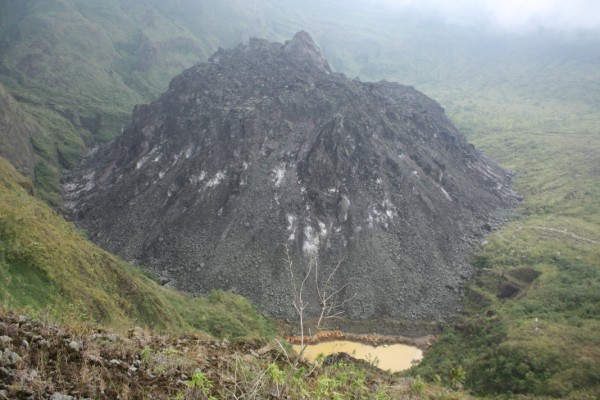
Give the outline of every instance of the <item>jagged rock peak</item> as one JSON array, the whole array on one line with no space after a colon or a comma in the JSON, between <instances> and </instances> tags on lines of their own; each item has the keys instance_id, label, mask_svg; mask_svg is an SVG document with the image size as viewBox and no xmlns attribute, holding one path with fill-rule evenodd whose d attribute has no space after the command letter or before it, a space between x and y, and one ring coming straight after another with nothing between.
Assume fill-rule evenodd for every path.
<instances>
[{"instance_id":1,"label":"jagged rock peak","mask_svg":"<svg viewBox=\"0 0 600 400\"><path fill-rule=\"evenodd\" d=\"M256 39L230 50L219 50L209 61L186 70L172 81L167 92L152 104L135 107L130 125L118 139L88 156L81 167L65 179L64 206L96 243L152 270L163 282L194 293L205 293L218 288L246 295L266 314L294 318L290 294L290 275L286 266L283 242L290 251L297 278L305 275L317 258L321 276L328 276L341 259L345 260L329 284L338 289L335 301L344 304L345 315L351 319L395 318L438 320L455 311L460 303L462 282L472 273L464 252L503 218L516 201L507 172L473 148L448 120L439 104L413 88L390 82L364 83L330 71L328 64L308 34L301 32L285 45ZM309 280L306 288L307 316L319 314L316 279Z\"/></svg>"},{"instance_id":2,"label":"jagged rock peak","mask_svg":"<svg viewBox=\"0 0 600 400\"><path fill-rule=\"evenodd\" d=\"M210 63L219 63L226 59L245 57L252 53L253 58L259 55L265 63L272 59L286 60L296 62L302 65L309 66L321 72L328 74L332 72L332 69L317 43L313 39L310 34L304 31L300 31L294 35L292 39L287 41L283 44L270 42L264 39L256 38L251 38L247 44L241 44L236 48L229 50L220 48L213 56L208 59Z\"/></svg>"},{"instance_id":3,"label":"jagged rock peak","mask_svg":"<svg viewBox=\"0 0 600 400\"><path fill-rule=\"evenodd\" d=\"M320 48L308 33L304 31L300 31L293 36L292 40L286 42L283 48L288 57L295 59L309 62L326 72L331 72L331 68Z\"/></svg>"}]
</instances>

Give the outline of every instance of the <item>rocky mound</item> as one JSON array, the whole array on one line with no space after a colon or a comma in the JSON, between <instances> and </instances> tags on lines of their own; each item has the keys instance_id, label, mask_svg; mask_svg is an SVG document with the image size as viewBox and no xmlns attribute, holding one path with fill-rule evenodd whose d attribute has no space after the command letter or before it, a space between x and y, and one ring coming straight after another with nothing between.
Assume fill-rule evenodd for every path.
<instances>
[{"instance_id":1,"label":"rocky mound","mask_svg":"<svg viewBox=\"0 0 600 400\"><path fill-rule=\"evenodd\" d=\"M163 282L194 293L205 293L217 288L234 291L250 298L262 311L275 316L293 317L290 276L285 258L284 243L289 247L297 280L318 260L321 288L334 267L342 261L329 284L330 292L340 289L332 301L343 306L347 318L368 319L382 317L437 320L457 310L462 283L472 272L464 257L470 244L492 228L515 202L508 173L471 146L446 117L440 105L413 88L390 82L364 83L333 72L318 47L307 33L301 32L284 44L255 39L232 50L220 50L206 63L190 68L172 81L167 91L155 103L135 107L132 121L117 140L90 154L80 168L65 179L64 206L79 225L88 231L92 239L105 248L152 269ZM306 285L307 314L317 315L320 307L314 277L309 278Z\"/></svg>"}]
</instances>

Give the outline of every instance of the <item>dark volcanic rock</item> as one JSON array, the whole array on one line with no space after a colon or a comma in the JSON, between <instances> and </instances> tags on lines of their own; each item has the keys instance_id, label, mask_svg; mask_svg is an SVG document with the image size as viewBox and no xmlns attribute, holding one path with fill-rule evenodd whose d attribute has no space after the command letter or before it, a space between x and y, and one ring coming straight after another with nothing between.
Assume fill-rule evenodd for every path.
<instances>
[{"instance_id":1,"label":"dark volcanic rock","mask_svg":"<svg viewBox=\"0 0 600 400\"><path fill-rule=\"evenodd\" d=\"M267 314L293 317L289 276L284 257L284 242L291 248L297 277L302 276L316 255L324 278L340 259L344 259L332 285L342 289L336 301L352 298L345 306L346 316L355 319L382 317L437 320L458 309L461 283L472 271L464 259L467 246L503 217L514 201L507 172L473 148L448 120L439 104L412 88L393 83L363 83L333 72L317 46L304 31L284 45L255 39L232 50L220 50L206 63L190 68L172 81L167 92L152 104L135 107L132 122L119 139L89 155L82 166L65 180L65 207L99 245L154 270L163 280L189 292L202 293L219 288L245 294ZM312 277L306 295L311 316L319 308Z\"/></svg>"}]
</instances>

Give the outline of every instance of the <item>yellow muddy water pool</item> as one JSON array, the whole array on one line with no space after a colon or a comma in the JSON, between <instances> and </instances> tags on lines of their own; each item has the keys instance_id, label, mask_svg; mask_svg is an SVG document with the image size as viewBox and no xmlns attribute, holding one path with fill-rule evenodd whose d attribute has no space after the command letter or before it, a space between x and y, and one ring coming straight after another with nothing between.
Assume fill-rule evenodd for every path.
<instances>
[{"instance_id":1,"label":"yellow muddy water pool","mask_svg":"<svg viewBox=\"0 0 600 400\"><path fill-rule=\"evenodd\" d=\"M375 365L382 370L388 370L395 372L405 370L411 367L414 361L417 362L421 360L423 355L422 350L416 347L402 344L397 344L374 346L357 342L340 340L336 341L327 341L314 344L308 345L303 355L305 359L312 362L321 354L325 356L336 353L344 352L350 354L355 358L365 360ZM293 347L296 352L300 351L300 345L294 345Z\"/></svg>"}]
</instances>

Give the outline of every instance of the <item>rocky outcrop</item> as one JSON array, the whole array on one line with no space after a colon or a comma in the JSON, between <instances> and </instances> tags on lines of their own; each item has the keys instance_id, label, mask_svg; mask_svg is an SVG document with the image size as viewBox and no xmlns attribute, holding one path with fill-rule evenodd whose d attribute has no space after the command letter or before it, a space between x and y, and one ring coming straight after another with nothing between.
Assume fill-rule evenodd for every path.
<instances>
[{"instance_id":1,"label":"rocky outcrop","mask_svg":"<svg viewBox=\"0 0 600 400\"><path fill-rule=\"evenodd\" d=\"M99 245L150 268L164 282L194 293L204 293L217 288L234 291L250 298L264 313L284 317L294 317L289 270L284 259L284 243L290 249L296 279L305 275L317 258L322 286L334 267L342 260L329 288L341 289L333 301L344 304L345 315L351 319L391 318L438 320L458 309L462 282L472 274L464 255L470 244L500 222L515 202L508 173L469 144L447 118L439 104L412 88L389 82L364 83L333 72L318 47L306 32L301 32L284 45L257 39L231 50L220 50L206 63L190 68L172 81L167 92L152 104L135 107L131 123L117 140L91 153L80 168L65 179L64 207ZM313 276L306 285L307 314L314 315L320 310Z\"/></svg>"}]
</instances>

